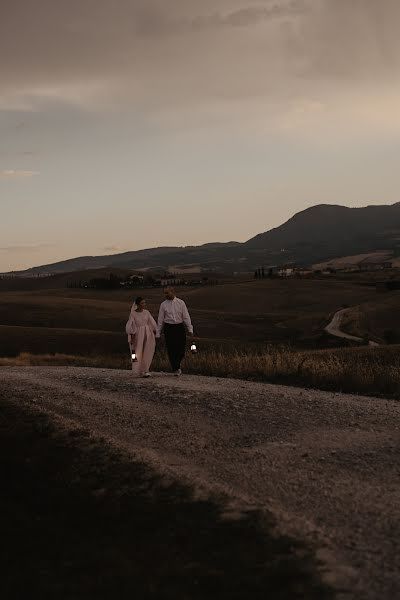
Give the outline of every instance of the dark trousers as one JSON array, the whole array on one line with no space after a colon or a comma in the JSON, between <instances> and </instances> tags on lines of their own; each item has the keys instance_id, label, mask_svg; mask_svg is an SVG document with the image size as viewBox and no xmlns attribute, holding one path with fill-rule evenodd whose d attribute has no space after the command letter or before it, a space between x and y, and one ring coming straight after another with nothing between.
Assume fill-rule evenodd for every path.
<instances>
[{"instance_id":1,"label":"dark trousers","mask_svg":"<svg viewBox=\"0 0 400 600\"><path fill-rule=\"evenodd\" d=\"M181 363L184 357L186 348L186 332L184 324L170 324L164 323L164 332L168 356L173 371L180 369Z\"/></svg>"}]
</instances>

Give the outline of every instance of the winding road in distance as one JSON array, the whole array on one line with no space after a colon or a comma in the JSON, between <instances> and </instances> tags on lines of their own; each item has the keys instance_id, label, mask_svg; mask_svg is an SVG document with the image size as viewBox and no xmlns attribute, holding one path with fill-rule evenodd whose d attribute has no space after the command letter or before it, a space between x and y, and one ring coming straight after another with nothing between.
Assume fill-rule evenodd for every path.
<instances>
[{"instance_id":1,"label":"winding road in distance","mask_svg":"<svg viewBox=\"0 0 400 600\"><path fill-rule=\"evenodd\" d=\"M343 317L350 309L349 308L345 308L336 312L333 317L330 323L325 327L325 331L331 335L339 338L346 339L363 343L364 339L347 333L341 330L341 326ZM377 346L380 345L373 341L369 341L369 346Z\"/></svg>"}]
</instances>

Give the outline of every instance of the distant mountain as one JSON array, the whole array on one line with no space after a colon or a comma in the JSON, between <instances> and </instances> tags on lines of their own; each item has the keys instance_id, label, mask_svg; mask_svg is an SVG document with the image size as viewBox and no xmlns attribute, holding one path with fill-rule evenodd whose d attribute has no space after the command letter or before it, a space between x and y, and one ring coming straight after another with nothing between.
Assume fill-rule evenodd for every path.
<instances>
[{"instance_id":1,"label":"distant mountain","mask_svg":"<svg viewBox=\"0 0 400 600\"><path fill-rule=\"evenodd\" d=\"M26 277L47 274L55 274L92 269L113 268L132 269L134 270L156 268L167 270L168 266L194 264L208 265L213 268L229 259L234 251L243 245L238 242L229 242L225 243L215 242L198 246L176 247L161 247L101 256L84 256L44 265L18 272L19 275Z\"/></svg>"},{"instance_id":2,"label":"distant mountain","mask_svg":"<svg viewBox=\"0 0 400 600\"><path fill-rule=\"evenodd\" d=\"M330 258L379 250L393 250L400 242L400 202L393 205L368 206L363 208L352 208L336 205L318 205L307 209L294 215L291 219L281 226L256 236L243 245L248 250L258 250L267 249L272 252L280 252L292 260L309 263Z\"/></svg>"},{"instance_id":3,"label":"distant mountain","mask_svg":"<svg viewBox=\"0 0 400 600\"><path fill-rule=\"evenodd\" d=\"M95 256L81 257L33 268L19 273L22 276L32 276L48 273L64 273L79 270L100 268L151 269L166 269L172 266L197 265L209 270L240 271L249 271L261 265L284 264L290 262L306 265L338 257L384 250L391 251L400 246L400 203L392 205L369 206L362 208L350 208L338 205L318 205L297 213L283 225L256 236L246 242L210 243L199 246L175 247L161 247L104 256Z\"/></svg>"}]
</instances>

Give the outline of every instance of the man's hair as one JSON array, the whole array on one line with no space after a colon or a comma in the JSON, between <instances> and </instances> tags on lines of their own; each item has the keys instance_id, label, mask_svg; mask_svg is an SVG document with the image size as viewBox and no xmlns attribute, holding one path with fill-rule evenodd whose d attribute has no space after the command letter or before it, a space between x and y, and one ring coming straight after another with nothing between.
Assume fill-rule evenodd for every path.
<instances>
[{"instance_id":1,"label":"man's hair","mask_svg":"<svg viewBox=\"0 0 400 600\"><path fill-rule=\"evenodd\" d=\"M169 291L175 294L175 288L171 286L167 286L165 289L166 292Z\"/></svg>"},{"instance_id":2,"label":"man's hair","mask_svg":"<svg viewBox=\"0 0 400 600\"><path fill-rule=\"evenodd\" d=\"M136 298L135 302L138 307L140 304L144 299L144 298L140 296Z\"/></svg>"}]
</instances>

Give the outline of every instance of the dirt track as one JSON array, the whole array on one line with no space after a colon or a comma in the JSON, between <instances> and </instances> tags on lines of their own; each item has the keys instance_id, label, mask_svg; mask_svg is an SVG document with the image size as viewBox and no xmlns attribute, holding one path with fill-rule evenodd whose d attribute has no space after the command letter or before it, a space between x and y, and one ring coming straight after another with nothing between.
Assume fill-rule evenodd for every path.
<instances>
[{"instance_id":1,"label":"dirt track","mask_svg":"<svg viewBox=\"0 0 400 600\"><path fill-rule=\"evenodd\" d=\"M325 327L325 331L326 331L331 335L341 338L359 342L363 342L363 339L359 337L351 335L341 330L341 327L343 316L350 310L345 308L346 309L342 309L335 313L330 323Z\"/></svg>"},{"instance_id":2,"label":"dirt track","mask_svg":"<svg viewBox=\"0 0 400 600\"><path fill-rule=\"evenodd\" d=\"M132 380L130 372L65 367L7 368L0 369L0 393L16 401L31 402L48 413L61 417L64 421L78 423L149 462L159 470L170 472L201 487L222 489L235 499L238 506L257 506L273 512L282 524L282 530L312 540L320 549L320 555L328 563L336 584L348 590L339 597L381 600L400 597L399 549L400 531L400 407L399 402L239 381L187 376L180 379L160 375L150 380Z\"/></svg>"}]
</instances>

